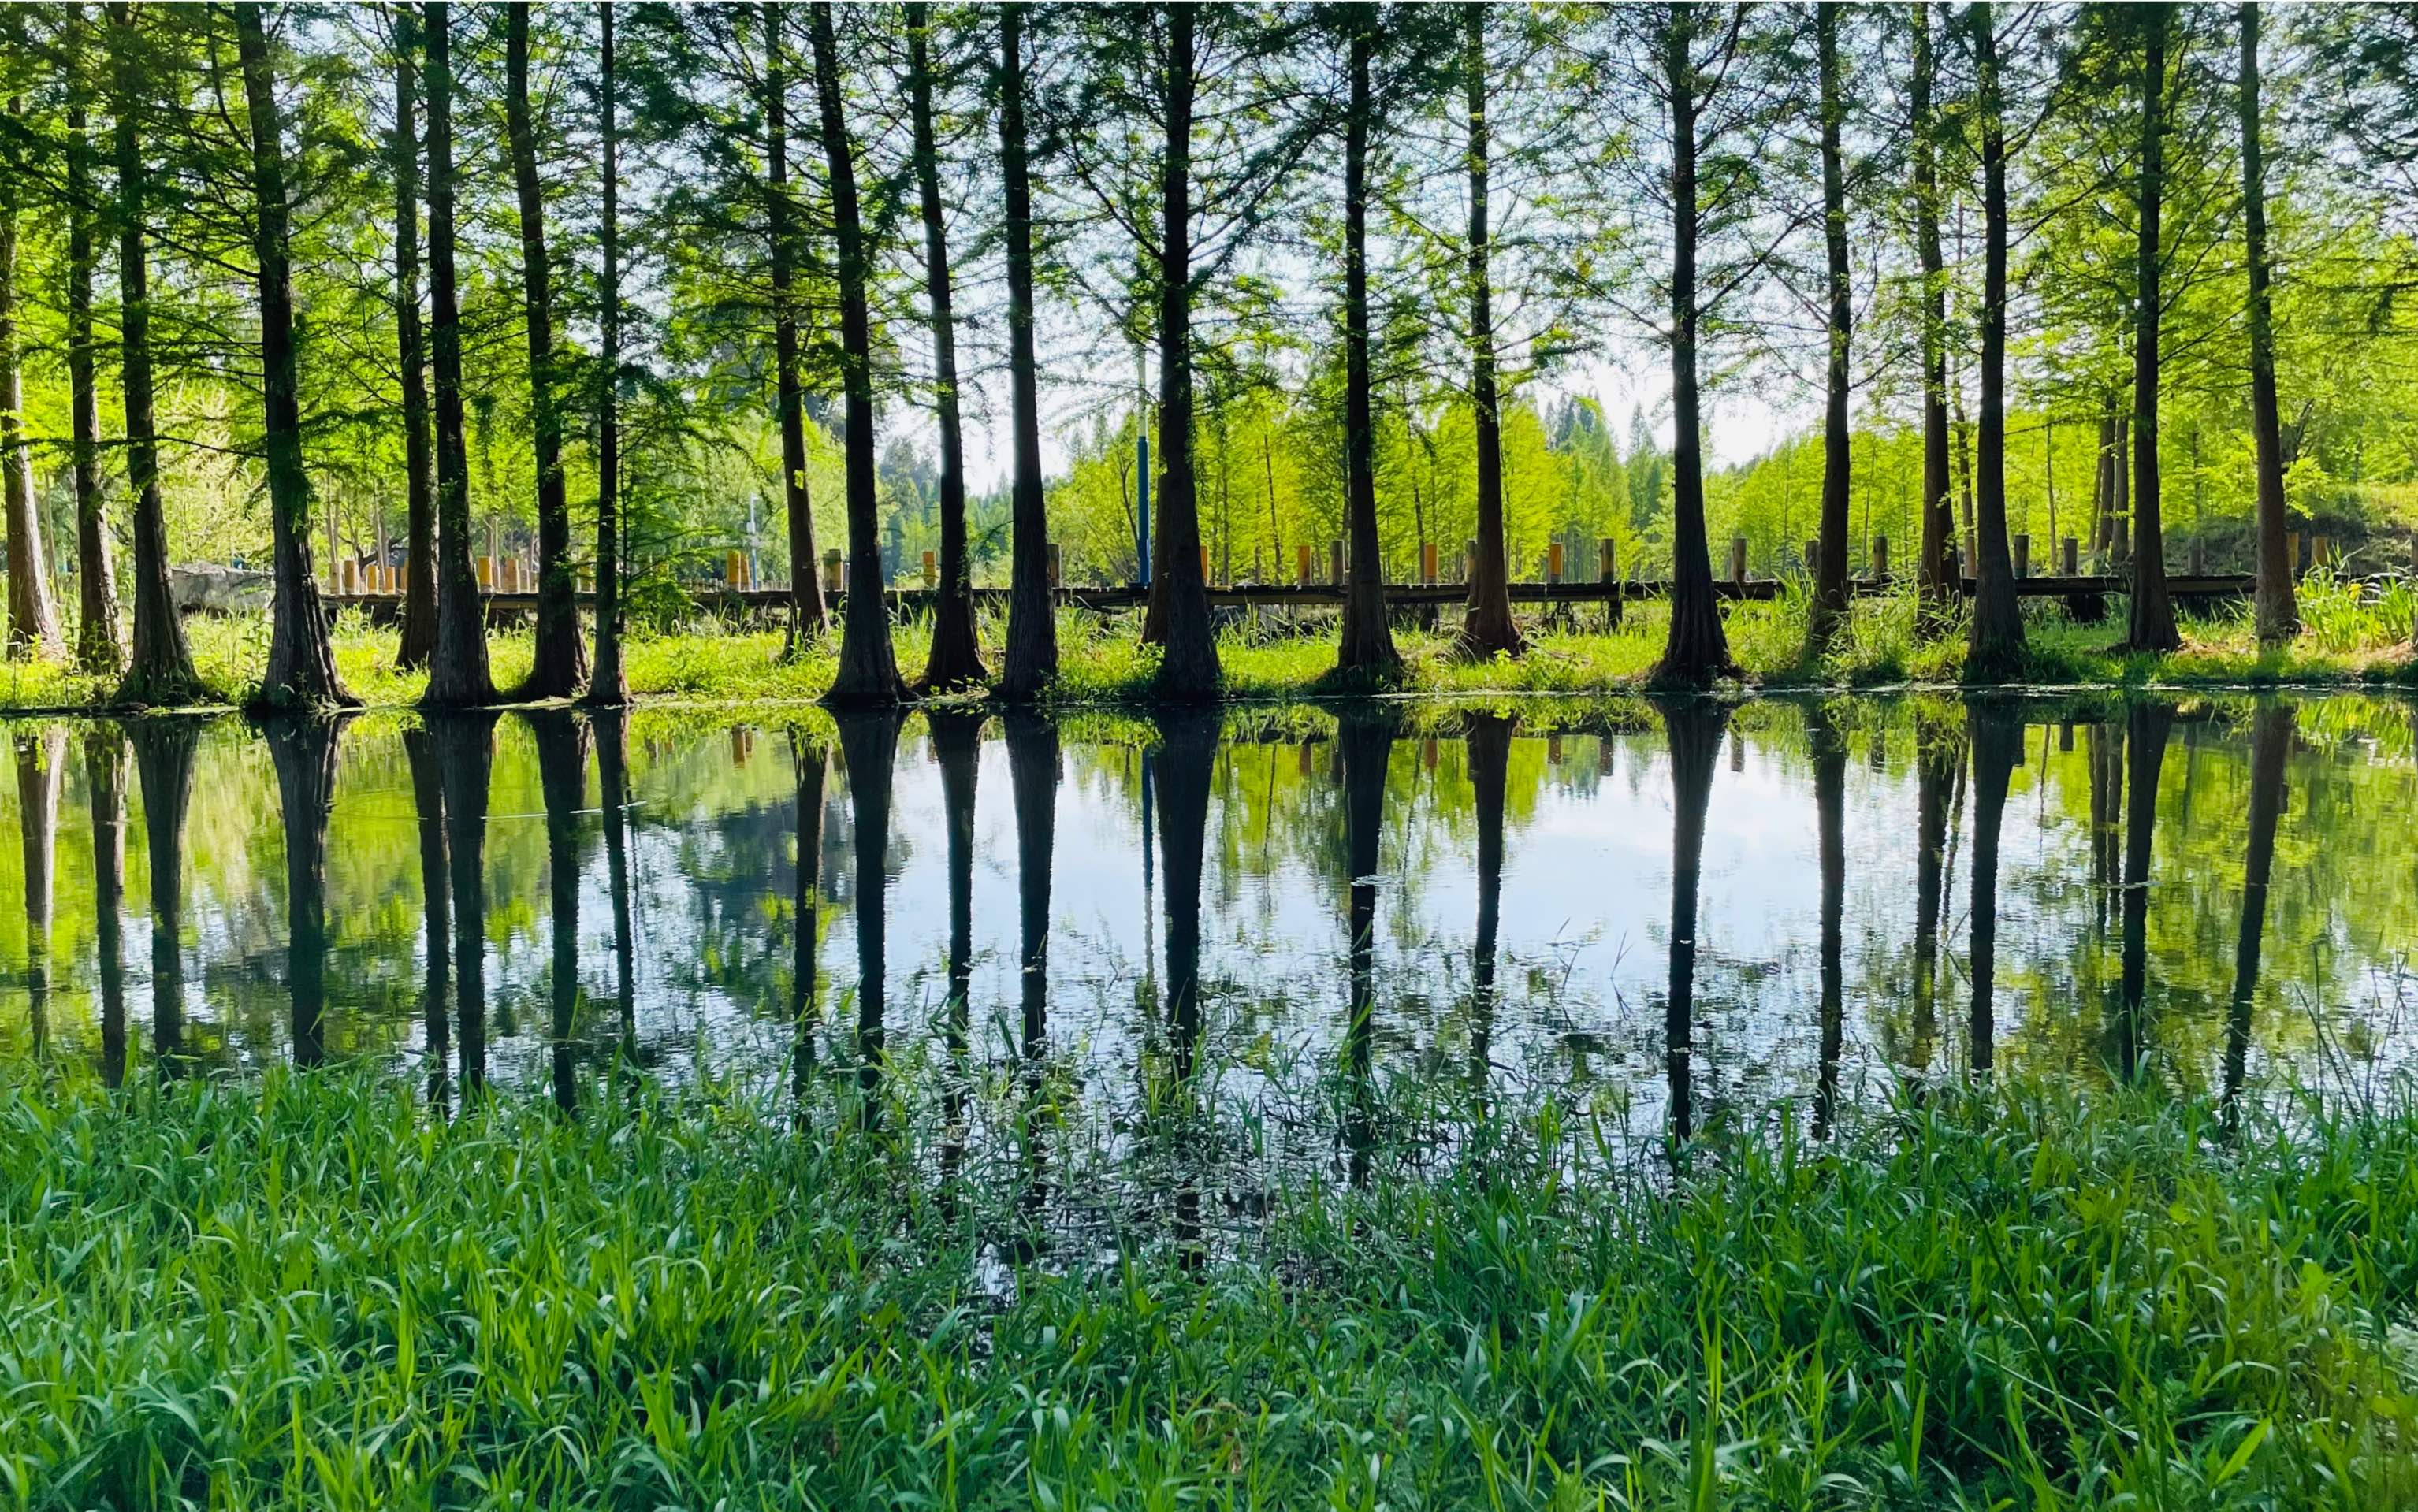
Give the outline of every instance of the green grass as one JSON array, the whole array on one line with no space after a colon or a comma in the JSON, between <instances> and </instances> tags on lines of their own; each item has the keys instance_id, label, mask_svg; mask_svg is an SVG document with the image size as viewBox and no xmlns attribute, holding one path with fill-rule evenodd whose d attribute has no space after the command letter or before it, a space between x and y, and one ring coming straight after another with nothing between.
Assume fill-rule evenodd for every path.
<instances>
[{"instance_id":1,"label":"green grass","mask_svg":"<svg viewBox=\"0 0 2418 1512\"><path fill-rule=\"evenodd\" d=\"M1877 1112L1819 1145L1782 1119L1622 1158L1612 1109L1386 1088L1365 1188L1311 1161L1268 1185L1263 1216L1236 1221L1213 1184L1207 1245L1171 1234L1166 1199L1115 1189L1079 1130L1055 1130L1039 1209L1023 1205L1026 1155L1012 1134L950 1169L935 1082L910 1070L860 1107L852 1076L815 1077L803 1107L768 1107L734 1088L588 1094L580 1118L501 1092L436 1118L404 1083L344 1070L103 1090L71 1074L0 1090L0 1496L31 1507L797 1506L828 1507L2388 1507L2418 1502L2418 1357L2408 1316L2418 1279L2418 1107L2237 1113L2132 1092L2000 1092ZM1240 1115L1152 1098L1132 1140L1191 1149ZM1105 1214L1074 1243L1031 1229L1032 1212ZM1013 1070L976 1099L1022 1097Z\"/></svg>"},{"instance_id":2,"label":"green grass","mask_svg":"<svg viewBox=\"0 0 2418 1512\"><path fill-rule=\"evenodd\" d=\"M2360 584L2318 571L2300 587L2304 633L2282 648L2258 647L2244 605L2227 605L2184 621L2185 649L2170 655L2135 655L2114 648L2122 632L2124 601L2112 598L2103 623L2075 624L2058 603L2028 602L2028 657L2018 681L2044 685L2410 684L2418 680L2411 645L2418 591L2402 583L2366 598ZM1731 648L1745 684L1763 687L1957 686L1964 673L1963 626L1922 634L1911 593L1859 599L1847 623L1820 654L1809 650L1805 597L1794 593L1773 602L1732 604L1726 617ZM1645 686L1660 656L1667 616L1660 603L1630 605L1618 628L1606 632L1600 606L1576 606L1559 620L1531 616L1532 648L1524 657L1474 661L1457 654L1448 613L1436 631L1397 630L1406 671L1395 689L1410 693L1554 695L1633 692ZM836 664L836 631L787 658L780 631L702 622L678 633L633 634L625 651L629 685L639 697L726 702L813 701L827 690ZM1334 676L1334 613L1304 610L1292 622L1255 623L1223 633L1219 649L1230 698L1278 700L1373 690ZM1061 611L1061 704L1147 702L1157 663L1138 639L1138 616ZM395 636L348 614L335 634L339 668L352 691L373 706L405 706L420 696L425 678L393 671ZM203 678L233 704L256 681L267 652L267 621L194 617L188 629ZM0 662L0 712L86 709L105 705L113 685L79 677L58 663ZM509 692L532 661L529 635L524 631L494 634L489 649L497 684ZM901 673L912 680L927 655L928 622L900 624L895 640ZM995 619L984 626L987 652L995 667L1004 626Z\"/></svg>"}]
</instances>

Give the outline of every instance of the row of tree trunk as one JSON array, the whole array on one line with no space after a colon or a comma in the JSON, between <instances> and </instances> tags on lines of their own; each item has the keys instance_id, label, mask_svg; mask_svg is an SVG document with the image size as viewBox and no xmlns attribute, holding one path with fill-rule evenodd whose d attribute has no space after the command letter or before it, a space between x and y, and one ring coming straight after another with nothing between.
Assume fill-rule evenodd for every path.
<instances>
[{"instance_id":1,"label":"row of tree trunk","mask_svg":"<svg viewBox=\"0 0 2418 1512\"><path fill-rule=\"evenodd\" d=\"M395 258L410 571L400 660L429 666L432 706L492 703L483 609L469 556L448 5L397 15ZM601 578L593 681L576 608L576 573L562 466L566 365L555 337L551 267L528 96L528 18L515 8L507 18L506 130L519 213L540 524L536 662L520 697L620 699L619 266L612 18L603 18L604 381L600 385L597 559ZM266 466L274 540L274 626L268 669L254 700L265 707L325 707L348 701L336 671L311 560L311 485L301 451L286 188L264 7L233 7L253 151ZM1191 139L1195 87L1195 14L1167 6L1158 290L1159 512L1144 639L1160 647L1159 693L1177 699L1213 696L1219 683L1192 479ZM871 367L870 254L829 5L807 8L818 126L832 216L840 329L850 547L835 704L895 703L908 695L892 649L879 550ZM1715 596L1704 521L1697 263L1699 125L1713 84L1697 65L1699 30L1721 21L1676 9L1663 30L1674 231L1669 328L1675 423L1675 569L1671 625L1660 675L1694 683L1731 669ZM134 642L119 695L128 703L182 702L202 691L169 598L153 435L141 105L145 80L126 6L108 12L115 113L126 451L134 494ZM1339 671L1383 681L1401 662L1386 625L1375 502L1366 218L1370 163L1382 116L1371 61L1386 45L1376 8L1354 7L1347 22L1349 97L1342 110L1348 587ZM1962 20L1975 64L1984 212L1969 664L2003 676L2022 663L2024 629L2013 593L2004 493L2008 152L1994 8L1976 4ZM1014 573L1007 653L998 692L1036 696L1055 672L1041 510L1030 191L1020 16L1004 7L999 19L1012 386ZM2128 646L2170 650L2180 644L2162 559L2157 400L2159 380L2167 6L2136 7L2140 94L2130 512L2136 536ZM926 691L978 684L987 676L973 630L951 282L934 107L931 14L910 6L909 89L935 358L934 407L941 434L941 593ZM1478 542L1462 644L1479 656L1524 648L1507 602L1492 308L1485 14L1482 5L1462 7L1462 72L1466 102L1470 383L1477 417ZM792 558L792 644L821 629L824 614L807 494L797 270L804 262L788 161L783 8L767 6L765 119L770 130L765 184L776 373ZM1936 63L1927 18L1917 18L1912 181L1925 283L1923 543L1918 579L1936 612L1953 591L1943 274L1938 231ZM2263 637L2290 633L2294 618L2287 566L2258 126L2257 15L2242 12L2241 97L2255 432L2258 443L2259 626ZM69 347L82 555L78 660L95 671L119 658L96 452L90 309L90 194L81 103L70 115ZM1844 542L1847 484L1850 304L1836 17L1815 16L1829 337L1821 540ZM0 458L5 473L13 645L54 650L60 642L42 573L26 449L18 426L14 204L0 197ZM1846 615L1844 551L1816 556L1814 629L1818 645ZM424 100L430 328L419 315L419 148L415 108Z\"/></svg>"}]
</instances>

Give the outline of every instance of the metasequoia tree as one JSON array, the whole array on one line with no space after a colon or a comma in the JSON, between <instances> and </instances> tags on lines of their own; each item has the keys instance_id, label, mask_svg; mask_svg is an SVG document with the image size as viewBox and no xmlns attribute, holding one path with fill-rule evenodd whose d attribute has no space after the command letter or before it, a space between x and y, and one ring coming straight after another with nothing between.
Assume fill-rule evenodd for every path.
<instances>
[{"instance_id":1,"label":"metasequoia tree","mask_svg":"<svg viewBox=\"0 0 2418 1512\"><path fill-rule=\"evenodd\" d=\"M561 454L563 440L552 277L546 239L543 190L540 180L528 91L531 5L506 7L507 35L505 114L518 212L536 487L538 573L534 660L518 696L530 699L568 697L583 690L589 662L576 614L577 573L572 558L570 515Z\"/></svg>"},{"instance_id":2,"label":"metasequoia tree","mask_svg":"<svg viewBox=\"0 0 2418 1512\"><path fill-rule=\"evenodd\" d=\"M423 8L424 87L427 115L428 241L431 293L430 349L433 360L437 517L437 640L423 702L435 708L482 706L496 701L485 636L485 603L472 565L463 372L463 342L456 271L456 176L453 151L450 7L444 0L429 0Z\"/></svg>"},{"instance_id":3,"label":"metasequoia tree","mask_svg":"<svg viewBox=\"0 0 2418 1512\"><path fill-rule=\"evenodd\" d=\"M1977 84L1975 104L1983 179L1984 266L1980 324L1980 410L1976 442L1975 592L1967 651L1967 669L1983 677L2004 676L2020 668L2025 649L2025 631L2014 587L2005 491L2005 346L2007 308L2008 208L2006 176L2008 150L1995 7L1980 0L1966 12Z\"/></svg>"},{"instance_id":4,"label":"metasequoia tree","mask_svg":"<svg viewBox=\"0 0 2418 1512\"><path fill-rule=\"evenodd\" d=\"M1344 223L1343 334L1346 370L1344 413L1348 572L1337 661L1338 672L1386 682L1398 676L1402 665L1388 627L1377 506L1370 343L1368 209L1370 141L1379 108L1372 95L1372 61L1385 25L1376 5L1354 4L1342 8L1348 75L1343 167Z\"/></svg>"},{"instance_id":5,"label":"metasequoia tree","mask_svg":"<svg viewBox=\"0 0 2418 1512\"><path fill-rule=\"evenodd\" d=\"M620 400L622 318L619 211L618 118L615 61L615 24L610 3L596 6L600 30L598 105L602 174L599 234L601 264L598 294L600 347L597 380L597 474L594 622L595 645L585 702L594 705L617 705L627 701L628 689L622 663L621 528L619 503L620 461Z\"/></svg>"},{"instance_id":6,"label":"metasequoia tree","mask_svg":"<svg viewBox=\"0 0 2418 1512\"><path fill-rule=\"evenodd\" d=\"M2246 334L2254 450L2257 553L2256 628L2261 643L2273 644L2289 638L2299 629L2293 573L2289 555L2267 226L2260 97L2259 8L2247 0L2239 8L2240 52L2238 99L2242 178L2243 257L2247 281Z\"/></svg>"},{"instance_id":7,"label":"metasequoia tree","mask_svg":"<svg viewBox=\"0 0 2418 1512\"><path fill-rule=\"evenodd\" d=\"M2135 329L2133 529L2135 552L2127 645L2135 650L2170 651L2181 644L2168 590L2164 555L2160 455L2161 345L2163 323L2161 223L2165 183L2169 5L2147 2L2123 11L2139 38L2140 96Z\"/></svg>"},{"instance_id":8,"label":"metasequoia tree","mask_svg":"<svg viewBox=\"0 0 2418 1512\"><path fill-rule=\"evenodd\" d=\"M827 176L840 306L840 365L846 406L847 512L849 541L848 588L838 668L825 701L839 706L894 705L906 697L891 640L885 575L880 553L871 341L870 286L873 277L859 202L854 146L848 130L831 4L817 0L810 22L821 140Z\"/></svg>"},{"instance_id":9,"label":"metasequoia tree","mask_svg":"<svg viewBox=\"0 0 2418 1512\"><path fill-rule=\"evenodd\" d=\"M935 122L935 73L932 8L925 0L914 0L905 9L910 55L909 88L913 162L925 240L926 284L933 351L933 411L939 436L939 594L934 607L933 636L922 684L926 691L936 691L983 680L986 675L976 636L966 516L964 450L960 420L955 320L940 147Z\"/></svg>"},{"instance_id":10,"label":"metasequoia tree","mask_svg":"<svg viewBox=\"0 0 2418 1512\"><path fill-rule=\"evenodd\" d=\"M123 450L129 491L132 494L132 648L116 700L129 705L177 705L195 701L208 694L195 668L170 586L166 519L160 485L151 344L146 222L149 173L143 142L143 119L152 86L142 26L131 4L114 0L109 8L116 190L115 215L119 249L121 376L125 433Z\"/></svg>"},{"instance_id":11,"label":"metasequoia tree","mask_svg":"<svg viewBox=\"0 0 2418 1512\"><path fill-rule=\"evenodd\" d=\"M1007 644L997 695L1019 703L1038 696L1057 671L1055 614L1047 564L1048 536L1038 413L1038 363L1034 327L1033 213L1029 161L1024 41L1025 6L1013 0L1000 7L999 101L1013 467L1011 485L1011 575Z\"/></svg>"},{"instance_id":12,"label":"metasequoia tree","mask_svg":"<svg viewBox=\"0 0 2418 1512\"><path fill-rule=\"evenodd\" d=\"M420 140L416 120L420 73L424 66L418 16L412 5L403 4L391 11L395 123L393 145L395 325L405 449L406 554L398 667L410 670L429 665L437 642L436 518L432 481L428 354L421 310Z\"/></svg>"},{"instance_id":13,"label":"metasequoia tree","mask_svg":"<svg viewBox=\"0 0 2418 1512\"><path fill-rule=\"evenodd\" d=\"M1487 23L1491 7L1479 0L1469 0L1462 7L1462 79L1465 102L1467 176L1466 274L1469 307L1469 350L1476 478L1476 549L1469 572L1468 600L1460 641L1465 653L1479 657L1523 654L1526 644L1509 605L1509 572L1504 525L1499 371L1494 326L1491 232L1490 133L1488 120Z\"/></svg>"},{"instance_id":14,"label":"metasequoia tree","mask_svg":"<svg viewBox=\"0 0 2418 1512\"><path fill-rule=\"evenodd\" d=\"M267 670L252 702L262 709L300 709L354 702L336 673L327 618L315 579L309 542L313 492L303 455L292 281L287 249L288 209L285 170L272 69L261 5L243 0L233 8L251 136L264 424L264 448L272 531L272 626Z\"/></svg>"}]
</instances>

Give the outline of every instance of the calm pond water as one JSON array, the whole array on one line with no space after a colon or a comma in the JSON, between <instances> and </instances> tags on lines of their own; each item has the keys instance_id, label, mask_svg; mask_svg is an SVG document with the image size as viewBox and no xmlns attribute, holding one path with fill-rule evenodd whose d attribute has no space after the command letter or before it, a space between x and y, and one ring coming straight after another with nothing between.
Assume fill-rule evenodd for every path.
<instances>
[{"instance_id":1,"label":"calm pond water","mask_svg":"<svg viewBox=\"0 0 2418 1512\"><path fill-rule=\"evenodd\" d=\"M1848 1107L1989 1067L2212 1091L2380 1082L2407 1057L2418 916L2412 707L2388 698L2163 702L1755 701L1618 705L1583 732L1527 734L1513 720L1432 705L1135 723L928 716L833 725L809 712L654 711L594 722L563 710L430 723L391 715L264 730L233 719L10 725L0 787L0 1058L93 1065L104 1078L360 1058L447 1102L485 1082L581 1103L622 1077L754 1079L774 1096L806 1075L880 1082L881 1064L948 1063L1118 1116L1159 1066L1212 1068L1228 1093L1349 1161L1355 1116L1334 1084L1555 1087L1656 1135L1794 1103L1815 1134Z\"/></svg>"}]
</instances>

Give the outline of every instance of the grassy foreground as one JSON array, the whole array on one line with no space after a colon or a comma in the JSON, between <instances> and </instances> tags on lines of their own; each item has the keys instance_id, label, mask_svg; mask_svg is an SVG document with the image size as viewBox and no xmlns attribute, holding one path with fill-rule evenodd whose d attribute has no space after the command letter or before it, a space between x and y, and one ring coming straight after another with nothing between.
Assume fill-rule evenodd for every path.
<instances>
[{"instance_id":1,"label":"grassy foreground","mask_svg":"<svg viewBox=\"0 0 2418 1512\"><path fill-rule=\"evenodd\" d=\"M2410 684L2418 680L2411 644L2418 592L2403 583L2376 597L2319 571L2301 585L2303 634L2284 648L2259 648L2242 604L2184 620L2185 649L2170 655L2137 655L2112 649L2123 627L2124 603L2111 598L2104 622L2078 625L2055 602L2028 602L2029 656L2019 681L2054 686L2244 685L2266 683ZM1808 650L1804 597L1730 605L1727 621L1732 652L1747 683L1772 688L1957 684L1963 676L1963 627L1932 637L1920 634L1911 593L1859 600L1847 629L1818 655ZM1396 638L1408 664L1400 692L1454 694L1579 694L1634 691L1645 684L1660 654L1668 614L1660 603L1630 605L1619 627L1606 631L1600 606L1575 607L1563 621L1530 616L1533 649L1524 658L1473 662L1455 653L1450 615L1433 632L1399 628ZM780 631L702 622L678 634L633 634L624 657L635 695L709 701L815 700L828 689L836 664L836 632L786 660ZM1228 629L1219 641L1228 695L1238 699L1281 699L1364 690L1334 679L1334 614L1308 610L1294 623L1269 620ZM1061 617L1062 674L1056 698L1065 704L1145 701L1155 671L1155 654L1138 645L1138 619L1064 610ZM373 706L405 706L420 697L425 677L393 671L396 635L347 615L335 635L339 669L352 691ZM201 673L234 704L257 681L268 649L268 621L196 617L187 626ZM54 663L0 662L0 711L91 709L106 704L113 687ZM489 647L497 684L509 691L531 664L530 636L526 631L496 633ZM895 634L899 667L911 680L928 653L928 623L906 622ZM994 670L1005 626L995 619L982 628Z\"/></svg>"},{"instance_id":2,"label":"grassy foreground","mask_svg":"<svg viewBox=\"0 0 2418 1512\"><path fill-rule=\"evenodd\" d=\"M605 1098L572 1118L502 1093L438 1121L399 1081L273 1071L257 1082L152 1083L113 1094L74 1077L0 1091L0 1494L30 1507L794 1506L799 1507L2387 1507L2418 1504L2418 1352L2408 1322L2418 1275L2418 1107L2227 1124L2212 1106L2012 1090L1884 1113L1818 1147L1783 1123L1628 1166L1601 1158L1605 1129L1580 1108L1505 1106L1379 1153L1364 1190L1312 1168L1275 1185L1252 1228L1193 1251L1146 1205L1047 1265L1018 1264L1019 1184L951 1164L941 1120L911 1116L911 1090L867 1118L848 1077L819 1077L802 1112L724 1091Z\"/></svg>"}]
</instances>

